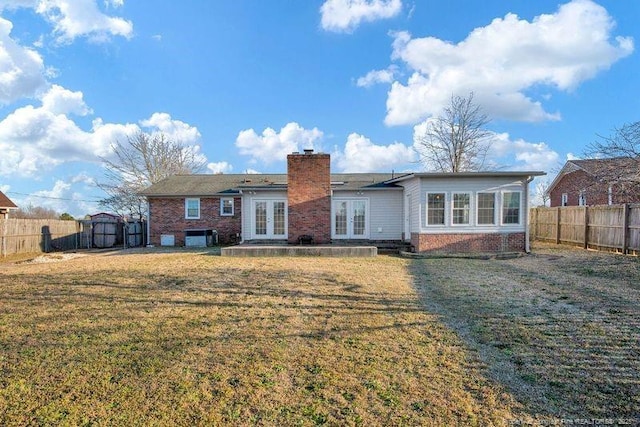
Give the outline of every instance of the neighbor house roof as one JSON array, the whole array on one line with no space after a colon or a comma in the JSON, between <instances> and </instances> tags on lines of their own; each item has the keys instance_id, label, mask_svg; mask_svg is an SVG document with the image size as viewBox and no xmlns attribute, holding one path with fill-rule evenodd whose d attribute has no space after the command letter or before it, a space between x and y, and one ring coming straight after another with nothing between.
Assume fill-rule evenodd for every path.
<instances>
[{"instance_id":1,"label":"neighbor house roof","mask_svg":"<svg viewBox=\"0 0 640 427\"><path fill-rule=\"evenodd\" d=\"M144 190L141 195L149 197L203 196L240 194L241 190L287 190L287 174L194 174L192 175L175 175L162 180ZM397 176L391 173L353 173L349 174L330 174L331 183L334 190L370 190L399 188L394 184L388 182Z\"/></svg>"},{"instance_id":2,"label":"neighbor house roof","mask_svg":"<svg viewBox=\"0 0 640 427\"><path fill-rule=\"evenodd\" d=\"M4 193L0 191L0 208L7 209L17 209L18 207L15 203L10 200Z\"/></svg>"},{"instance_id":3,"label":"neighbor house roof","mask_svg":"<svg viewBox=\"0 0 640 427\"><path fill-rule=\"evenodd\" d=\"M582 159L568 160L552 182L547 191L548 194L552 191L562 178L566 174L580 170L597 179L616 176L622 175L635 172L637 175L638 167L638 161L634 159L625 157L618 157L614 158L588 159ZM613 171L617 173L610 173Z\"/></svg>"}]
</instances>

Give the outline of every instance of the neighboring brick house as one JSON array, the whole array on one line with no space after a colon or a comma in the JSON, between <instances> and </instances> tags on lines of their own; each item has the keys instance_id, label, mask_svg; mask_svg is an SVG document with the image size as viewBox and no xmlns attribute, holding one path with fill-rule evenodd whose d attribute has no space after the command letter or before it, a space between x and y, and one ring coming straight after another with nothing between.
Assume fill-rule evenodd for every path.
<instances>
[{"instance_id":1,"label":"neighboring brick house","mask_svg":"<svg viewBox=\"0 0 640 427\"><path fill-rule=\"evenodd\" d=\"M313 244L327 244L339 242L410 242L416 251L445 251L454 252L527 250L527 227L528 185L534 176L545 175L541 172L412 173L398 175L391 173L373 173L331 174L329 155L307 150L287 155L287 174L248 174L176 175L152 185L142 193L148 198L150 242L154 245L188 245L190 235L203 235L215 231L221 243L281 241L294 244L312 237Z\"/></svg>"},{"instance_id":2,"label":"neighboring brick house","mask_svg":"<svg viewBox=\"0 0 640 427\"><path fill-rule=\"evenodd\" d=\"M551 207L566 206L607 205L625 203L635 203L640 202L640 191L634 191L629 179L624 179L634 174L637 183L638 162L628 158L609 158L605 159L596 159L574 160L567 161L552 183L547 191Z\"/></svg>"},{"instance_id":3,"label":"neighboring brick house","mask_svg":"<svg viewBox=\"0 0 640 427\"><path fill-rule=\"evenodd\" d=\"M9 213L12 210L18 209L17 205L8 198L4 193L0 191L0 219L4 219L9 217Z\"/></svg>"}]
</instances>

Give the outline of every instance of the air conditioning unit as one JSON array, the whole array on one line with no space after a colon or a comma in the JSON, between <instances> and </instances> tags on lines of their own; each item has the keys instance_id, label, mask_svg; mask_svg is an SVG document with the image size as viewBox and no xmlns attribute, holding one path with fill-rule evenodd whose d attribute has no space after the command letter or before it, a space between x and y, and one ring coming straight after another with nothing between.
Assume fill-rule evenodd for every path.
<instances>
[{"instance_id":1,"label":"air conditioning unit","mask_svg":"<svg viewBox=\"0 0 640 427\"><path fill-rule=\"evenodd\" d=\"M161 237L160 242L161 246L175 246L175 235L162 234Z\"/></svg>"}]
</instances>

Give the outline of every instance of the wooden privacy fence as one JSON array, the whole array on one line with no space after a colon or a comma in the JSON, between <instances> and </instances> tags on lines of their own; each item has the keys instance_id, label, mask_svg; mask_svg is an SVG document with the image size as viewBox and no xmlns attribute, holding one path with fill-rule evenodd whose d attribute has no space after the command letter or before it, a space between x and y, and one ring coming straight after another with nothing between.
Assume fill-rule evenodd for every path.
<instances>
[{"instance_id":1,"label":"wooden privacy fence","mask_svg":"<svg viewBox=\"0 0 640 427\"><path fill-rule=\"evenodd\" d=\"M563 207L548 208L544 207L532 208L530 214L530 235L533 240L550 241L559 244L566 244L579 245L585 248L617 250L623 253L640 254L640 204L625 204L624 205Z\"/></svg>"},{"instance_id":2,"label":"wooden privacy fence","mask_svg":"<svg viewBox=\"0 0 640 427\"><path fill-rule=\"evenodd\" d=\"M91 224L82 221L22 219L0 219L0 256L5 257L11 254L39 252L48 252L62 250L71 250L81 248L87 248L91 246Z\"/></svg>"}]
</instances>

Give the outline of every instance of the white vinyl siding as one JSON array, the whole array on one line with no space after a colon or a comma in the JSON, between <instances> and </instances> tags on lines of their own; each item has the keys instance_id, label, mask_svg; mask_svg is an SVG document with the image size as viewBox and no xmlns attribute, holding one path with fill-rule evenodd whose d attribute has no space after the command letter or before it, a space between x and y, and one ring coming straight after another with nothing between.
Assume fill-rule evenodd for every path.
<instances>
[{"instance_id":1,"label":"white vinyl siding","mask_svg":"<svg viewBox=\"0 0 640 427\"><path fill-rule=\"evenodd\" d=\"M200 219L200 198L186 198L185 201L185 219Z\"/></svg>"},{"instance_id":2,"label":"white vinyl siding","mask_svg":"<svg viewBox=\"0 0 640 427\"><path fill-rule=\"evenodd\" d=\"M444 178L434 177L419 177L419 194L413 194L415 202L419 210L417 218L421 218L416 225L415 232L427 234L434 233L484 233L525 232L524 222L526 219L523 206L525 194L526 183L524 179L516 177L484 177L480 178L466 177L448 177ZM503 193L518 192L520 196L520 222L516 224L503 224L502 219L502 203ZM470 224L453 224L452 217L452 199L454 193L470 193ZM434 193L445 193L445 219L444 224L436 225L429 223L427 218L428 206L428 195ZM489 193L494 195L494 220L492 224L478 224L478 193Z\"/></svg>"},{"instance_id":3,"label":"white vinyl siding","mask_svg":"<svg viewBox=\"0 0 640 427\"><path fill-rule=\"evenodd\" d=\"M368 238L371 240L400 240L402 236L404 220L403 217L403 192L399 190L381 190L367 191L360 195L352 191L333 191L332 200L345 199L356 199L363 198L368 200Z\"/></svg>"}]
</instances>

